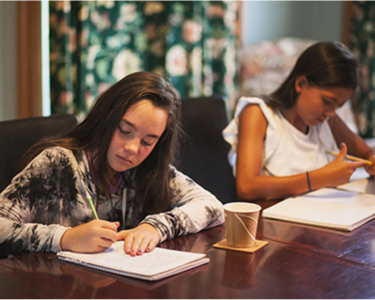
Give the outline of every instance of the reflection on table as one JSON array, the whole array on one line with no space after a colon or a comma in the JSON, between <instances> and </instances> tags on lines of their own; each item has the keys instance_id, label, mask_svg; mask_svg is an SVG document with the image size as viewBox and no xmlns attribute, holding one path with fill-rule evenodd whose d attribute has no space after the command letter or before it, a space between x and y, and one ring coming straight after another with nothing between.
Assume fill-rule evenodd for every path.
<instances>
[{"instance_id":1,"label":"reflection on table","mask_svg":"<svg viewBox=\"0 0 375 300\"><path fill-rule=\"evenodd\" d=\"M148 282L103 272L58 260L55 254L45 253L37 253L17 255L0 260L0 298L174 298L350 298L375 298L375 270L374 248L375 240L375 220L352 232L348 233L260 218L257 238L269 241L267 246L252 254L213 248L214 244L225 238L225 227L221 226L201 232L162 243L160 247L207 254L210 259L208 264L156 282ZM262 206L273 204L268 202Z\"/></svg>"}]
</instances>

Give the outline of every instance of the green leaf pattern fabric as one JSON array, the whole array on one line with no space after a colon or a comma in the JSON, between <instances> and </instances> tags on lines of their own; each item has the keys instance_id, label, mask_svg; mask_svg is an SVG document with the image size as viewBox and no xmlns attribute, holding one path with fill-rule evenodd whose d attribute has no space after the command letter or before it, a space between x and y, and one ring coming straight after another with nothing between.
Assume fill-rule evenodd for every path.
<instances>
[{"instance_id":1,"label":"green leaf pattern fabric","mask_svg":"<svg viewBox=\"0 0 375 300\"><path fill-rule=\"evenodd\" d=\"M101 92L126 75L141 70L151 71L168 78L183 97L219 94L228 100L230 105L238 98L239 82L237 51L239 45L238 26L238 9L239 5L237 1L50 1L50 52L51 98L52 113L73 113L83 118Z\"/></svg>"},{"instance_id":2,"label":"green leaf pattern fabric","mask_svg":"<svg viewBox=\"0 0 375 300\"><path fill-rule=\"evenodd\" d=\"M375 137L375 62L374 58L375 50L375 2L369 1L353 1L353 12L351 21L350 38L349 46L355 53L359 59L360 67L360 79L358 92L353 100L354 110L356 114L359 132L362 137L369 138Z\"/></svg>"}]
</instances>

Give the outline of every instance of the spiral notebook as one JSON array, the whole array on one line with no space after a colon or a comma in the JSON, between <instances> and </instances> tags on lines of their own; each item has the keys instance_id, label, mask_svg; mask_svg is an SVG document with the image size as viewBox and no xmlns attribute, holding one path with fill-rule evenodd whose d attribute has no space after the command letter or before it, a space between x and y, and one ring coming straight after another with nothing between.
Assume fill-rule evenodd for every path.
<instances>
[{"instance_id":1,"label":"spiral notebook","mask_svg":"<svg viewBox=\"0 0 375 300\"><path fill-rule=\"evenodd\" d=\"M159 280L205 264L209 262L209 258L204 254L186 252L161 248L155 248L152 252L133 257L124 253L124 241L118 241L109 248L102 252L96 253L78 253L67 251L61 251L57 253L58 258L65 261L120 275L151 281Z\"/></svg>"}]
</instances>

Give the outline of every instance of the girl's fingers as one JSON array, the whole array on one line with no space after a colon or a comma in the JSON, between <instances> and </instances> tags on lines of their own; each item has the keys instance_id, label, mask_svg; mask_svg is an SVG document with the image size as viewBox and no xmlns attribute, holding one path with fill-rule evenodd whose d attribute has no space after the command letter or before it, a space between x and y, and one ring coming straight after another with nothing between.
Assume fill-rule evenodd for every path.
<instances>
[{"instance_id":1,"label":"girl's fingers","mask_svg":"<svg viewBox=\"0 0 375 300\"><path fill-rule=\"evenodd\" d=\"M353 169L356 169L361 167L365 167L367 165L365 163L361 162L356 162L351 165L355 168Z\"/></svg>"},{"instance_id":2,"label":"girl's fingers","mask_svg":"<svg viewBox=\"0 0 375 300\"><path fill-rule=\"evenodd\" d=\"M125 240L126 235L125 231L119 231L121 232L117 232L117 241L124 240Z\"/></svg>"},{"instance_id":3,"label":"girl's fingers","mask_svg":"<svg viewBox=\"0 0 375 300\"><path fill-rule=\"evenodd\" d=\"M157 246L158 242L146 237L145 238L130 236L130 235L125 238L125 244L124 248L126 253L131 255L134 256L138 255L142 255L146 252L151 252Z\"/></svg>"},{"instance_id":4,"label":"girl's fingers","mask_svg":"<svg viewBox=\"0 0 375 300\"><path fill-rule=\"evenodd\" d=\"M112 231L117 231L117 230L119 226L119 222L114 222L102 221L100 224L101 227L107 229L114 230Z\"/></svg>"},{"instance_id":5,"label":"girl's fingers","mask_svg":"<svg viewBox=\"0 0 375 300\"><path fill-rule=\"evenodd\" d=\"M125 235L124 240L124 247L125 253L130 254L131 254L133 242L133 236L131 235Z\"/></svg>"},{"instance_id":6,"label":"girl's fingers","mask_svg":"<svg viewBox=\"0 0 375 300\"><path fill-rule=\"evenodd\" d=\"M146 250L148 252L150 252L154 250L157 245L158 245L159 241L154 240L150 240L149 244Z\"/></svg>"},{"instance_id":7,"label":"girl's fingers","mask_svg":"<svg viewBox=\"0 0 375 300\"><path fill-rule=\"evenodd\" d=\"M151 247L150 245L152 241L152 240L147 239L143 239L138 249L137 254L138 255L142 255L143 253L152 251L154 247L153 247L151 251Z\"/></svg>"},{"instance_id":8,"label":"girl's fingers","mask_svg":"<svg viewBox=\"0 0 375 300\"><path fill-rule=\"evenodd\" d=\"M126 230L118 232L116 236L117 240L124 240L124 249L125 253L132 255L132 256L141 255L146 252L152 251L157 245L160 241L160 235L156 229L152 225L146 224L142 224L137 227L130 230Z\"/></svg>"},{"instance_id":9,"label":"girl's fingers","mask_svg":"<svg viewBox=\"0 0 375 300\"><path fill-rule=\"evenodd\" d=\"M113 243L117 241L117 232L109 229L107 228L100 227L96 229L92 232L92 235L94 235L99 238L108 240L112 242Z\"/></svg>"},{"instance_id":10,"label":"girl's fingers","mask_svg":"<svg viewBox=\"0 0 375 300\"><path fill-rule=\"evenodd\" d=\"M145 238L143 238L140 236L136 236L133 238L133 242L131 248L131 255L141 255L144 253L145 249L146 246L143 246L143 245Z\"/></svg>"},{"instance_id":11,"label":"girl's fingers","mask_svg":"<svg viewBox=\"0 0 375 300\"><path fill-rule=\"evenodd\" d=\"M99 247L103 247L101 248L106 249L112 246L113 243L112 240L104 239L106 238L102 238L98 241L97 246Z\"/></svg>"},{"instance_id":12,"label":"girl's fingers","mask_svg":"<svg viewBox=\"0 0 375 300\"><path fill-rule=\"evenodd\" d=\"M117 240L117 233L115 232L106 230L106 231L103 232L101 236L102 238L112 242L113 243L115 243Z\"/></svg>"},{"instance_id":13,"label":"girl's fingers","mask_svg":"<svg viewBox=\"0 0 375 300\"><path fill-rule=\"evenodd\" d=\"M345 157L347 153L347 148L345 143L343 143L342 142L341 147L339 154L337 156L338 159L343 160Z\"/></svg>"}]
</instances>

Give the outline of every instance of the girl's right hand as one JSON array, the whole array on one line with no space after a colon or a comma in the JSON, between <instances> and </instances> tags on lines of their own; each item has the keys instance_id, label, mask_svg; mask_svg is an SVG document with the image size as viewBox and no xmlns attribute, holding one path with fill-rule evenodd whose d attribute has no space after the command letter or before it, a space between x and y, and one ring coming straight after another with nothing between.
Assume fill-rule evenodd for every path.
<instances>
[{"instance_id":1,"label":"girl's right hand","mask_svg":"<svg viewBox=\"0 0 375 300\"><path fill-rule=\"evenodd\" d=\"M365 163L361 162L357 162L343 161L347 153L347 148L344 142L343 144L342 142L340 152L336 158L321 169L325 172L327 185L329 187L335 187L347 183L354 171L358 168L365 166Z\"/></svg>"},{"instance_id":2,"label":"girl's right hand","mask_svg":"<svg viewBox=\"0 0 375 300\"><path fill-rule=\"evenodd\" d=\"M93 220L93 221L68 229L62 237L60 243L62 250L68 250L76 252L84 252L91 253L103 251L117 241L117 230L119 226L119 222L110 222L102 220Z\"/></svg>"}]
</instances>

